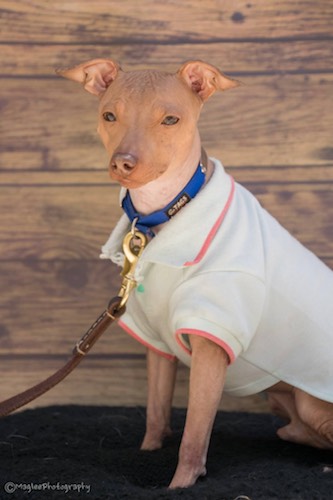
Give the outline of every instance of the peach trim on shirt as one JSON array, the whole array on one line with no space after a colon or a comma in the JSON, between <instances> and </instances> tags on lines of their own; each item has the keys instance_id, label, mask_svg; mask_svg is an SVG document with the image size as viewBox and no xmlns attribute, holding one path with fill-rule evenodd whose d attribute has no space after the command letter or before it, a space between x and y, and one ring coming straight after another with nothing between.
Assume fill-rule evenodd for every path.
<instances>
[{"instance_id":1,"label":"peach trim on shirt","mask_svg":"<svg viewBox=\"0 0 333 500\"><path fill-rule=\"evenodd\" d=\"M223 209L220 215L213 226L206 239L201 249L196 257L193 261L189 261L184 264L184 266L190 266L196 264L201 261L208 249L212 241L215 236L217 231L226 215L233 199L234 194L235 190L235 183L233 178L229 175L231 182L231 188L226 204Z\"/></svg>"},{"instance_id":2,"label":"peach trim on shirt","mask_svg":"<svg viewBox=\"0 0 333 500\"><path fill-rule=\"evenodd\" d=\"M139 336L123 322L124 321L118 320L118 325L129 334L138 341L153 351L162 356L170 360L174 360L177 358L176 357L172 355L159 350L148 342L144 340Z\"/></svg>"},{"instance_id":3,"label":"peach trim on shirt","mask_svg":"<svg viewBox=\"0 0 333 500\"><path fill-rule=\"evenodd\" d=\"M234 362L236 357L233 351L228 344L211 334L204 331L193 329L188 329L184 328L186 329L181 329L177 330L175 334L177 343L184 349L187 354L191 355L191 352L181 340L181 334L192 334L200 336L208 339L217 344L222 348L223 348L229 357L230 364Z\"/></svg>"}]
</instances>

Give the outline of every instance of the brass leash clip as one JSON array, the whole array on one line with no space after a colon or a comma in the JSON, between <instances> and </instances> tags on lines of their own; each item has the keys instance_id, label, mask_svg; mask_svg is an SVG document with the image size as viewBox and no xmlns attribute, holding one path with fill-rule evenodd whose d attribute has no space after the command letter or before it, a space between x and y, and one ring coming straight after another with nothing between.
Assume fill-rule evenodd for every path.
<instances>
[{"instance_id":1,"label":"brass leash clip","mask_svg":"<svg viewBox=\"0 0 333 500\"><path fill-rule=\"evenodd\" d=\"M134 222L131 231L125 235L123 242L123 251L125 256L125 260L123 270L121 274L123 279L118 296L122 299L119 305L119 309L125 305L133 288L137 285L135 278L135 271L137 263L147 243L147 238L143 233L135 229L135 220Z\"/></svg>"}]
</instances>

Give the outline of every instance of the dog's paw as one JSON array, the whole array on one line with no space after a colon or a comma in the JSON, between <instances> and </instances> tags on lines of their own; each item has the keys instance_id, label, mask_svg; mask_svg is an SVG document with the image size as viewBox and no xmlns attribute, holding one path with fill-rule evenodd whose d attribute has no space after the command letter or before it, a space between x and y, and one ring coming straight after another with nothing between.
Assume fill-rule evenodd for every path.
<instances>
[{"instance_id":1,"label":"dog's paw","mask_svg":"<svg viewBox=\"0 0 333 500\"><path fill-rule=\"evenodd\" d=\"M143 451L151 451L156 450L162 448L164 439L171 436L172 435L172 431L168 427L168 429L158 433L155 432L153 433L147 431L144 438L140 448Z\"/></svg>"}]
</instances>

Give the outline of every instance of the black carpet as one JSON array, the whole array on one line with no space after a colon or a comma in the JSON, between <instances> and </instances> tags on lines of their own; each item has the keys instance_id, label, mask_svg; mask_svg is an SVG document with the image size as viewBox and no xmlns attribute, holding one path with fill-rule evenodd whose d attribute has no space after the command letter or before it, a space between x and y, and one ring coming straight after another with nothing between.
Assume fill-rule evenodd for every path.
<instances>
[{"instance_id":1,"label":"black carpet","mask_svg":"<svg viewBox=\"0 0 333 500\"><path fill-rule=\"evenodd\" d=\"M211 443L208 461L208 475L193 487L186 490L166 490L177 464L177 454L185 417L185 410L174 410L173 417L174 436L167 441L163 449L153 452L139 452L139 446L145 430L145 410L141 408L61 406L25 411L0 420L0 452L1 460L0 483L0 499L14 499L102 499L161 500L165 499L232 500L333 500L333 453L283 442L275 436L275 431L283 423L271 415L220 412L217 417Z\"/></svg>"}]
</instances>

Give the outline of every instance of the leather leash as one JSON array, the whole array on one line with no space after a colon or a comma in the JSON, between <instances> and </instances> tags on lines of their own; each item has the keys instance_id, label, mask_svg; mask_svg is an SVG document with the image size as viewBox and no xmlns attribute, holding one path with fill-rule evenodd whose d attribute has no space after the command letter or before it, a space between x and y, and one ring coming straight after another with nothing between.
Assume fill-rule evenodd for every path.
<instances>
[{"instance_id":1,"label":"leather leash","mask_svg":"<svg viewBox=\"0 0 333 500\"><path fill-rule=\"evenodd\" d=\"M113 321L121 316L126 310L125 306L130 294L131 290L136 286L135 273L136 264L144 249L147 243L147 237L135 227L136 220L134 220L132 226L131 231L125 235L123 242L123 249L125 257L123 270L121 274L123 278L121 286L117 296L111 299L106 310L101 314L77 343L73 349L72 356L67 363L52 375L40 383L0 403L0 417L5 416L22 407L45 393L67 377L82 360L99 338ZM206 152L202 147L201 152L201 162L207 170L208 158Z\"/></svg>"},{"instance_id":2,"label":"leather leash","mask_svg":"<svg viewBox=\"0 0 333 500\"><path fill-rule=\"evenodd\" d=\"M125 306L131 291L136 285L134 273L137 262L147 243L145 235L135 229L135 221L131 230L125 237L123 243L123 247L125 258L124 268L122 272L123 280L118 295L111 299L106 309L96 320L82 337L76 344L73 350L72 355L68 362L52 375L40 383L0 403L0 417L5 416L27 404L40 396L55 386L71 373L74 369L82 360L99 338L113 321L121 316L126 310Z\"/></svg>"}]
</instances>

